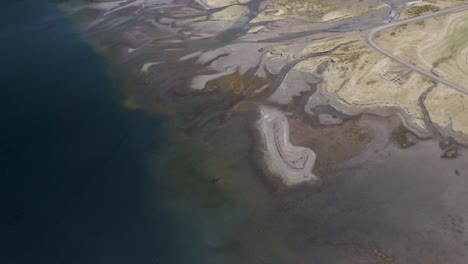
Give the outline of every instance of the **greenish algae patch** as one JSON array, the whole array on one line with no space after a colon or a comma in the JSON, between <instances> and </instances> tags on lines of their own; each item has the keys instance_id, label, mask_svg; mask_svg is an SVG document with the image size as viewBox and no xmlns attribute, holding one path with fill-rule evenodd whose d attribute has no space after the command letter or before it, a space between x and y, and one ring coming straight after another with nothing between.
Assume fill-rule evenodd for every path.
<instances>
[{"instance_id":1,"label":"greenish algae patch","mask_svg":"<svg viewBox=\"0 0 468 264\"><path fill-rule=\"evenodd\" d=\"M261 89L271 84L271 80L265 78L257 77L259 76L249 77L241 74L237 72L224 76L214 80L208 82L205 89L207 91L211 91L215 90L220 89L233 92L237 94L243 94L249 96L249 97L254 96L261 92Z\"/></svg>"},{"instance_id":2,"label":"greenish algae patch","mask_svg":"<svg viewBox=\"0 0 468 264\"><path fill-rule=\"evenodd\" d=\"M168 173L164 177L180 188L180 192L187 198L194 198L202 207L209 208L216 208L230 206L232 202L226 194L219 186L221 179L227 177L233 177L233 172L229 160L212 157L208 157L208 145L188 139L182 139L180 143L171 144L165 148L162 152L165 156L160 156L154 157L155 172L163 171Z\"/></svg>"},{"instance_id":3,"label":"greenish algae patch","mask_svg":"<svg viewBox=\"0 0 468 264\"><path fill-rule=\"evenodd\" d=\"M267 196L259 182L247 168L240 168L238 164L243 163L248 157L240 153L238 149L234 149L240 144L247 144L248 142L239 141L234 147L228 144L220 144L210 143L196 136L191 136L187 134L182 130L176 129L170 129L167 134L169 139L167 144L164 145L161 152L164 156L159 155L154 157L150 157L150 164L152 164L152 169L155 173L163 171L168 173L162 177L171 182L173 186L177 186L186 198L188 198L205 208L220 208L239 207L247 209L253 206L258 206L265 203ZM235 142L236 140L225 138L231 142Z\"/></svg>"},{"instance_id":4,"label":"greenish algae patch","mask_svg":"<svg viewBox=\"0 0 468 264\"><path fill-rule=\"evenodd\" d=\"M142 105L138 104L133 96L130 96L125 99L123 104L125 108L132 111L145 110L145 109Z\"/></svg>"}]
</instances>

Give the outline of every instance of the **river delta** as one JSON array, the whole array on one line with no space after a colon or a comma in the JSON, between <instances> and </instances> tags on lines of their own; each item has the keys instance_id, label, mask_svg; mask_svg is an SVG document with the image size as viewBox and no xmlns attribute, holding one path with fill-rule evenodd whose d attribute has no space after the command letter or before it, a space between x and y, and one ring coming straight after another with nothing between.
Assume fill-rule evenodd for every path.
<instances>
[{"instance_id":1,"label":"river delta","mask_svg":"<svg viewBox=\"0 0 468 264\"><path fill-rule=\"evenodd\" d=\"M250 0L164 0L76 1L70 0L58 4L62 11L74 19L84 39L109 61L109 73L121 84L123 96L122 105L130 111L161 115L169 120L164 128L166 141L161 144L161 155L148 155L148 169L154 173L164 171L164 176L155 177L168 213L174 216L173 236L186 237L173 245L178 253L167 257L177 263L464 263L468 260L468 208L464 203L468 198L468 163L466 159L468 138L467 91L467 43L464 35L468 6L464 1L344 0Z\"/></svg>"}]
</instances>

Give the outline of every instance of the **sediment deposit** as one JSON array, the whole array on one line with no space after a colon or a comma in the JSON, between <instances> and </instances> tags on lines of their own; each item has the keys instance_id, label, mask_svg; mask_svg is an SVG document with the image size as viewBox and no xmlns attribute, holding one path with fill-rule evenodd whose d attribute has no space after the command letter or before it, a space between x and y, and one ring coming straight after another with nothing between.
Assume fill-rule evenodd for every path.
<instances>
[{"instance_id":1,"label":"sediment deposit","mask_svg":"<svg viewBox=\"0 0 468 264\"><path fill-rule=\"evenodd\" d=\"M316 156L314 152L306 147L294 146L290 143L289 134L289 125L285 115L280 111L271 107L265 106L259 106L260 117L256 124L259 131L263 147L264 161L270 173L280 178L285 185L293 185L306 182L316 182L320 179L312 173L315 162Z\"/></svg>"}]
</instances>

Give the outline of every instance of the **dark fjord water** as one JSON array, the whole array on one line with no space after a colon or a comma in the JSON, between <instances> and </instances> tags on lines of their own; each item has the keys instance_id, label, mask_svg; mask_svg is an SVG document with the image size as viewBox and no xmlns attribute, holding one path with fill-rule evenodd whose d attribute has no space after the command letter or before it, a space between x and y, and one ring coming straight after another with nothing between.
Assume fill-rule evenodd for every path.
<instances>
[{"instance_id":1,"label":"dark fjord water","mask_svg":"<svg viewBox=\"0 0 468 264\"><path fill-rule=\"evenodd\" d=\"M157 152L163 122L155 116L125 110L121 106L117 85L107 78L105 64L88 45L82 42L70 22L46 0L24 0L2 3L0 21L0 49L2 53L0 68L0 117L1 121L0 138L0 180L1 206L0 229L0 263L160 263L170 244L167 229L168 219L157 203L157 192L147 170L146 157Z\"/></svg>"}]
</instances>

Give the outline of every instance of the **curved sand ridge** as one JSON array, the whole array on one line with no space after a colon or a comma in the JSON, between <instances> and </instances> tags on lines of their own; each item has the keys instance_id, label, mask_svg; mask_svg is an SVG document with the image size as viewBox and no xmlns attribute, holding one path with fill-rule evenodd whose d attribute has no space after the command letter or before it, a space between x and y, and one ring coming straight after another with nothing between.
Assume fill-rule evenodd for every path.
<instances>
[{"instance_id":1,"label":"curved sand ridge","mask_svg":"<svg viewBox=\"0 0 468 264\"><path fill-rule=\"evenodd\" d=\"M259 110L261 115L256 124L261 136L262 142L265 147L263 151L265 162L270 173L274 174L280 178L285 185L293 185L306 182L315 182L320 179L312 173L316 158L315 153L310 149L298 146L294 146L290 143L289 134L289 125L286 116L280 111L268 106L260 106Z\"/></svg>"}]
</instances>

